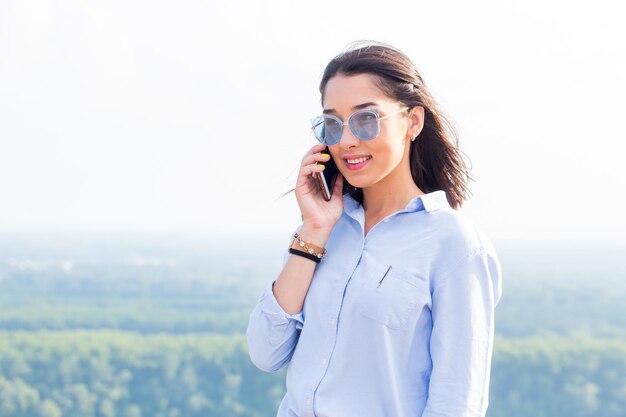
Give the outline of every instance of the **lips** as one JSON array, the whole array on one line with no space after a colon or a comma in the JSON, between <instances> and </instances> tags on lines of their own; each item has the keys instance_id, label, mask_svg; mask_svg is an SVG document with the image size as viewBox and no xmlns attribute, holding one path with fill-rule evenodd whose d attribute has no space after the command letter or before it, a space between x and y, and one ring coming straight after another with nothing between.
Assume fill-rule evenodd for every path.
<instances>
[{"instance_id":1,"label":"lips","mask_svg":"<svg viewBox=\"0 0 626 417\"><path fill-rule=\"evenodd\" d=\"M344 157L344 161L348 169L353 170L357 170L362 168L373 158L368 155L353 155L355 156Z\"/></svg>"},{"instance_id":2,"label":"lips","mask_svg":"<svg viewBox=\"0 0 626 417\"><path fill-rule=\"evenodd\" d=\"M345 158L346 161L351 164L358 164L363 162L369 159L371 159L371 156L365 156L361 157L357 157Z\"/></svg>"}]
</instances>

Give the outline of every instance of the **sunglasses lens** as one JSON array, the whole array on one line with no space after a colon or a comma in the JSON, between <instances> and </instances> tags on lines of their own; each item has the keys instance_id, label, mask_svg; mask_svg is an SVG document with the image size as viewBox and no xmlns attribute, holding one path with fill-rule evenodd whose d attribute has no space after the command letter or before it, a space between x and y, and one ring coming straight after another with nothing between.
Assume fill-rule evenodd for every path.
<instances>
[{"instance_id":1,"label":"sunglasses lens","mask_svg":"<svg viewBox=\"0 0 626 417\"><path fill-rule=\"evenodd\" d=\"M343 125L335 119L326 116L324 126L325 124L325 143L329 145L333 145L339 142L342 134L343 129Z\"/></svg>"},{"instance_id":2,"label":"sunglasses lens","mask_svg":"<svg viewBox=\"0 0 626 417\"><path fill-rule=\"evenodd\" d=\"M319 141L328 145L333 145L339 142L343 129L343 125L337 120L328 116L319 116L312 121L314 134Z\"/></svg>"},{"instance_id":3,"label":"sunglasses lens","mask_svg":"<svg viewBox=\"0 0 626 417\"><path fill-rule=\"evenodd\" d=\"M324 119L321 115L311 120L312 128L314 134L317 139L322 143L324 143L325 135L325 128Z\"/></svg>"},{"instance_id":4,"label":"sunglasses lens","mask_svg":"<svg viewBox=\"0 0 626 417\"><path fill-rule=\"evenodd\" d=\"M377 114L371 111L365 110L354 114L350 122L352 130L356 137L362 140L371 140L377 137L379 132L379 126Z\"/></svg>"}]
</instances>

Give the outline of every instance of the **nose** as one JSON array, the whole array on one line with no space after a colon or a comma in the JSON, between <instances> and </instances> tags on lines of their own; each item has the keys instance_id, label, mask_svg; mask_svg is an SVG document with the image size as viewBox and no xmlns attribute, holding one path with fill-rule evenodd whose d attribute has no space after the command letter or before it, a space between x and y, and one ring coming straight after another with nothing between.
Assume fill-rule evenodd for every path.
<instances>
[{"instance_id":1,"label":"nose","mask_svg":"<svg viewBox=\"0 0 626 417\"><path fill-rule=\"evenodd\" d=\"M338 144L344 149L348 149L358 145L360 141L353 133L349 127L348 124L344 124L341 137Z\"/></svg>"}]
</instances>

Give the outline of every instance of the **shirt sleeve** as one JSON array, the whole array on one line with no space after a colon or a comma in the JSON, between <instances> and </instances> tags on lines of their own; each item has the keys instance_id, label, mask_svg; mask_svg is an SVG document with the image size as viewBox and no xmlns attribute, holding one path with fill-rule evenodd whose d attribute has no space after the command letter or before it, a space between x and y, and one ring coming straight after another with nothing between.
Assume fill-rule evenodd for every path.
<instances>
[{"instance_id":1,"label":"shirt sleeve","mask_svg":"<svg viewBox=\"0 0 626 417\"><path fill-rule=\"evenodd\" d=\"M299 337L300 331L304 324L303 312L291 315L285 312L278 303L273 293L274 278L263 290L253 311L250 316L246 333L247 337L249 353L251 360L256 367L266 372L274 372L280 369L290 360ZM286 263L290 254L287 247L283 254L283 268ZM296 231L300 230L300 225Z\"/></svg>"},{"instance_id":2,"label":"shirt sleeve","mask_svg":"<svg viewBox=\"0 0 626 417\"><path fill-rule=\"evenodd\" d=\"M433 290L432 301L432 315L433 325L430 343L430 350L432 362L432 371L430 379L428 398L423 417L450 417L454 416L473 417L484 417L488 406L490 372L494 333L494 309L501 296L501 266L494 251L483 248L461 260L441 279Z\"/></svg>"}]
</instances>

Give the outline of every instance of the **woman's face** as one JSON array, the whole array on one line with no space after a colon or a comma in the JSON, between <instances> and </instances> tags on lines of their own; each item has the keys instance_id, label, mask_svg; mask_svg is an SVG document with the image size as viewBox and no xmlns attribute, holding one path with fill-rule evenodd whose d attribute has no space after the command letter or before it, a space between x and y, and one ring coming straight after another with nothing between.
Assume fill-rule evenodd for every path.
<instances>
[{"instance_id":1,"label":"woman's face","mask_svg":"<svg viewBox=\"0 0 626 417\"><path fill-rule=\"evenodd\" d=\"M410 139L410 122L406 112L401 112L380 121L380 133L375 139L368 141L361 140L354 136L348 126L344 126L340 142L329 147L330 152L344 178L354 187L365 188L381 182L393 189L400 182L410 179L409 153ZM374 83L374 77L368 74L362 74L346 76L338 73L327 82L324 93L324 112L336 116L345 122L354 112L363 108L377 109L381 118L404 108L403 104L384 95Z\"/></svg>"}]
</instances>

